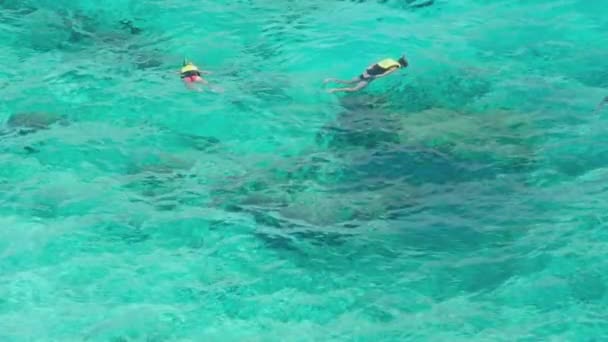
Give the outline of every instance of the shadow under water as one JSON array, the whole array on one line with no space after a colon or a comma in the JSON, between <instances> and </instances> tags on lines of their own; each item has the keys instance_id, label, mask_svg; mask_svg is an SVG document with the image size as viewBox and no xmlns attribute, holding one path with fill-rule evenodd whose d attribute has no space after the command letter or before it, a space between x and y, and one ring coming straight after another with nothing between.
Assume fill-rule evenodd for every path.
<instances>
[{"instance_id":1,"label":"shadow under water","mask_svg":"<svg viewBox=\"0 0 608 342\"><path fill-rule=\"evenodd\" d=\"M23 135L33 133L39 130L46 129L55 124L63 125L67 125L68 121L66 117L55 113L43 112L19 112L11 115L8 119L6 123L7 130L16 131L18 134Z\"/></svg>"},{"instance_id":2,"label":"shadow under water","mask_svg":"<svg viewBox=\"0 0 608 342\"><path fill-rule=\"evenodd\" d=\"M516 113L496 111L489 114L469 114L437 109L411 113L395 110L395 105L388 96L375 96L362 93L341 98L342 110L333 122L326 125L317 133L317 142L321 148L302 157L283 161L261 172L253 172L223 188L214 190L214 202L228 210L250 213L262 227L271 227L270 231L261 230L255 233L271 246L291 250L298 249L294 243L299 237L316 245L338 245L350 239L349 230L364 226L378 220L397 225L433 211L434 206L442 207L441 202L459 196L460 200L450 205L459 210L480 210L478 220L491 219L480 208L484 206L498 210L511 205L512 199L524 186L524 172L532 167L534 158L528 135L532 134L531 127ZM434 232L417 230L413 227L402 234L410 239L407 244L415 248L442 248L450 243L459 243L465 248L510 239L509 232L482 233L472 225L454 222L449 229L448 240L433 238ZM494 183L499 190L493 192L476 185ZM489 196L493 203L477 202ZM504 136L504 132L516 132L509 136ZM437 143L437 137L443 137L444 141ZM503 220L512 219L504 215Z\"/></svg>"},{"instance_id":3,"label":"shadow under water","mask_svg":"<svg viewBox=\"0 0 608 342\"><path fill-rule=\"evenodd\" d=\"M54 113L44 112L18 112L11 115L7 120L4 128L0 130L0 138L5 139L18 136L22 136L32 134L42 130L47 130L57 125L66 126L70 123L66 116ZM22 148L28 153L33 153L38 152L38 148L30 145L27 145Z\"/></svg>"},{"instance_id":4,"label":"shadow under water","mask_svg":"<svg viewBox=\"0 0 608 342\"><path fill-rule=\"evenodd\" d=\"M435 4L435 0L376 0L377 3L386 4L394 4L406 9L414 10L429 7ZM343 1L347 1L359 3L364 3L370 0L341 0Z\"/></svg>"}]
</instances>

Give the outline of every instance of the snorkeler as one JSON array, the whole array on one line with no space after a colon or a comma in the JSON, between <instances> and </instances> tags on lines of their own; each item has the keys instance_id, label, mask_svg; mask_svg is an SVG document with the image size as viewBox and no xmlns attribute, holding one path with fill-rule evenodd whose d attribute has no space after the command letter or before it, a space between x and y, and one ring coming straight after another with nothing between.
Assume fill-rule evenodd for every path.
<instances>
[{"instance_id":1,"label":"snorkeler","mask_svg":"<svg viewBox=\"0 0 608 342\"><path fill-rule=\"evenodd\" d=\"M393 59L385 59L368 67L360 76L351 80L342 80L331 78L326 79L323 84L326 84L330 82L346 84L357 84L356 86L348 88L334 88L327 91L331 93L338 92L355 92L365 87L375 79L387 76L400 68L409 66L405 56L401 56L397 61Z\"/></svg>"},{"instance_id":2,"label":"snorkeler","mask_svg":"<svg viewBox=\"0 0 608 342\"><path fill-rule=\"evenodd\" d=\"M209 71L200 70L198 67L191 62L184 59L182 69L178 72L180 73L180 77L189 89L194 89L202 92L202 89L195 86L195 83L209 84L206 80L202 78L202 74L211 74L211 72Z\"/></svg>"}]
</instances>

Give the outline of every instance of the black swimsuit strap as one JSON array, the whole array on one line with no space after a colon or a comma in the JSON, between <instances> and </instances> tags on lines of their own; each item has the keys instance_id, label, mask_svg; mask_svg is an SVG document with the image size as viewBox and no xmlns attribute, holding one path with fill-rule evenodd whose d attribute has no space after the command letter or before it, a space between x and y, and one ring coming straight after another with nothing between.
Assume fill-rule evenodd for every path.
<instances>
[{"instance_id":1,"label":"black swimsuit strap","mask_svg":"<svg viewBox=\"0 0 608 342\"><path fill-rule=\"evenodd\" d=\"M182 78L183 77L198 76L202 75L200 73L200 71L196 70L191 70L181 73Z\"/></svg>"}]
</instances>

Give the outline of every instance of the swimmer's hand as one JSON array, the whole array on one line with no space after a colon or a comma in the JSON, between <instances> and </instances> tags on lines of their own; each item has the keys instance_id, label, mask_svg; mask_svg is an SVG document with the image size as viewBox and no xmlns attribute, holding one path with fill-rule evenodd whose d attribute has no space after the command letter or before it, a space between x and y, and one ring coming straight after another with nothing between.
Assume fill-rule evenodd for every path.
<instances>
[{"instance_id":1,"label":"swimmer's hand","mask_svg":"<svg viewBox=\"0 0 608 342\"><path fill-rule=\"evenodd\" d=\"M217 93L223 93L224 91L225 90L221 87L208 85L209 89L214 92Z\"/></svg>"}]
</instances>

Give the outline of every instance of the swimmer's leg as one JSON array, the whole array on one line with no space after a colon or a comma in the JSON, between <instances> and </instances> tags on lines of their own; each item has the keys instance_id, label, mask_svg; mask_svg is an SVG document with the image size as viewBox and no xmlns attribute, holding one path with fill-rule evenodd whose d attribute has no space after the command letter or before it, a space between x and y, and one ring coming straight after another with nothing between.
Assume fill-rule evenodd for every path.
<instances>
[{"instance_id":1,"label":"swimmer's leg","mask_svg":"<svg viewBox=\"0 0 608 342\"><path fill-rule=\"evenodd\" d=\"M188 82L190 81L184 81L184 82L186 86L189 90L194 90L200 92L203 90L201 88L196 86L196 81Z\"/></svg>"},{"instance_id":2,"label":"swimmer's leg","mask_svg":"<svg viewBox=\"0 0 608 342\"><path fill-rule=\"evenodd\" d=\"M328 90L329 93L342 92L355 92L360 90L367 86L370 82L368 81L360 81L355 87L349 88L337 88Z\"/></svg>"},{"instance_id":3,"label":"swimmer's leg","mask_svg":"<svg viewBox=\"0 0 608 342\"><path fill-rule=\"evenodd\" d=\"M333 78L328 78L324 80L324 84L331 83L329 82L344 84L354 84L360 81L360 78L357 77L350 80L341 80Z\"/></svg>"},{"instance_id":4,"label":"swimmer's leg","mask_svg":"<svg viewBox=\"0 0 608 342\"><path fill-rule=\"evenodd\" d=\"M211 90L215 92L219 93L223 92L223 89L215 86L211 85L208 81L201 77L198 77L195 81L196 83L200 83L206 85ZM198 90L201 91L203 90Z\"/></svg>"}]
</instances>

